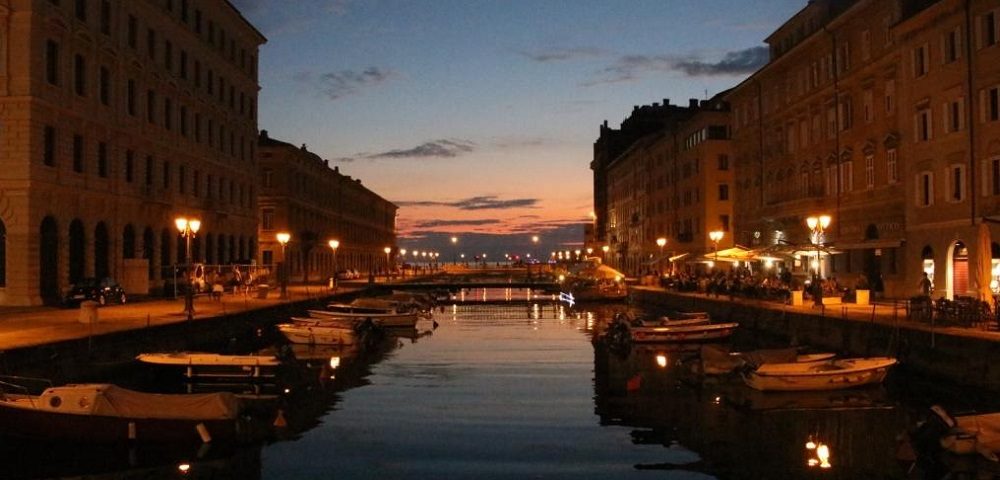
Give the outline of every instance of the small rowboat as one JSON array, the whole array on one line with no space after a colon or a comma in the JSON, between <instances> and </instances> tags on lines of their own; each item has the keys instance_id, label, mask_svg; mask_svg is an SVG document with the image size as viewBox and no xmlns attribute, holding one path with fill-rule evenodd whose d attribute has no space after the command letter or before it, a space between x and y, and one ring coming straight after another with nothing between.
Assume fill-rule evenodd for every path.
<instances>
[{"instance_id":1,"label":"small rowboat","mask_svg":"<svg viewBox=\"0 0 1000 480\"><path fill-rule=\"evenodd\" d=\"M712 345L703 345L700 352L702 372L711 375L726 374L746 365L755 366L771 363L812 363L828 361L835 357L835 353L822 353L800 354L797 348L792 347L780 349L765 349L741 352L730 352L728 346Z\"/></svg>"},{"instance_id":2,"label":"small rowboat","mask_svg":"<svg viewBox=\"0 0 1000 480\"><path fill-rule=\"evenodd\" d=\"M338 326L317 322L310 324L297 323L289 324L279 324L278 329L291 343L315 345L353 345L357 343L358 334L353 326Z\"/></svg>"},{"instance_id":3,"label":"small rowboat","mask_svg":"<svg viewBox=\"0 0 1000 480\"><path fill-rule=\"evenodd\" d=\"M214 440L236 440L240 438L238 425L240 409L238 400L230 393L188 394L152 394L133 391L109 384L72 384L48 388L39 395L5 392L0 394L0 432L17 437L62 441L111 443L116 442L210 442Z\"/></svg>"},{"instance_id":4,"label":"small rowboat","mask_svg":"<svg viewBox=\"0 0 1000 480\"><path fill-rule=\"evenodd\" d=\"M897 363L896 359L887 357L874 357L870 358L857 358L808 363L766 363L743 375L744 382L752 388L764 391L787 391L834 390L881 383L887 374L890 367Z\"/></svg>"},{"instance_id":5,"label":"small rowboat","mask_svg":"<svg viewBox=\"0 0 1000 480\"><path fill-rule=\"evenodd\" d=\"M739 325L738 323L723 323L717 324L703 323L672 326L629 326L632 341L637 343L654 342L693 342L717 340L729 337Z\"/></svg>"},{"instance_id":6,"label":"small rowboat","mask_svg":"<svg viewBox=\"0 0 1000 480\"><path fill-rule=\"evenodd\" d=\"M237 355L223 355L211 353L179 352L168 353L147 353L141 354L135 358L141 362L154 365L185 368L185 378L273 378L276 368L282 363L276 356Z\"/></svg>"}]
</instances>

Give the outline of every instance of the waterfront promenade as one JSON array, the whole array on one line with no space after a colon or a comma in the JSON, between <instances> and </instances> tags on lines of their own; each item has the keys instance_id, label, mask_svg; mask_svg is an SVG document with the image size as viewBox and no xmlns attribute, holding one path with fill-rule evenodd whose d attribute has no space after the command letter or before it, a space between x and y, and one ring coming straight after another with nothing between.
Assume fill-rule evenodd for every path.
<instances>
[{"instance_id":1,"label":"waterfront promenade","mask_svg":"<svg viewBox=\"0 0 1000 480\"><path fill-rule=\"evenodd\" d=\"M80 323L81 308L32 307L0 309L0 351L37 346L113 333L186 322L188 317L184 310L184 297L142 299L122 305L112 305L98 308L98 323ZM289 298L281 299L278 290L271 290L265 299L257 298L256 294L227 293L216 299L201 294L195 298L193 321L200 322L235 314L277 306L327 298L335 293L324 285L293 285L288 287ZM342 285L335 294L346 294L364 288L366 281Z\"/></svg>"}]
</instances>

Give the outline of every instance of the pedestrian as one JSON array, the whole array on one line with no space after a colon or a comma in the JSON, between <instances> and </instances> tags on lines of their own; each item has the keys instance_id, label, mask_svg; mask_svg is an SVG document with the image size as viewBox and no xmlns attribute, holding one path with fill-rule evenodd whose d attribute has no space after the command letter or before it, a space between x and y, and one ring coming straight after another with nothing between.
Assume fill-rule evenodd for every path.
<instances>
[{"instance_id":1,"label":"pedestrian","mask_svg":"<svg viewBox=\"0 0 1000 480\"><path fill-rule=\"evenodd\" d=\"M929 297L933 289L933 285L931 281L927 272L923 272L922 277L919 283L920 292L923 297Z\"/></svg>"}]
</instances>

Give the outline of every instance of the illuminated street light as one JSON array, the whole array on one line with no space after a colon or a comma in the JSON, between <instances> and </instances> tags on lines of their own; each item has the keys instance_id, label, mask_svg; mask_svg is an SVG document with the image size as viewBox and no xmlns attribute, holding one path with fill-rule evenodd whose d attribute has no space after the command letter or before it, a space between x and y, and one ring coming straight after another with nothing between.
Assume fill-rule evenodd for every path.
<instances>
[{"instance_id":1,"label":"illuminated street light","mask_svg":"<svg viewBox=\"0 0 1000 480\"><path fill-rule=\"evenodd\" d=\"M340 242L335 239L328 240L328 244L332 251L333 259L333 275L332 286L335 292L338 288L337 269L337 250L340 246Z\"/></svg>"},{"instance_id":2,"label":"illuminated street light","mask_svg":"<svg viewBox=\"0 0 1000 480\"><path fill-rule=\"evenodd\" d=\"M193 296L193 286L191 278L192 272L191 239L195 237L200 228L201 223L199 219L190 219L183 217L179 217L175 220L175 224L181 236L185 238L186 242L185 259L185 271L187 288L185 298L185 311L188 320L192 320L194 315Z\"/></svg>"},{"instance_id":3,"label":"illuminated street light","mask_svg":"<svg viewBox=\"0 0 1000 480\"><path fill-rule=\"evenodd\" d=\"M279 271L281 274L280 298L284 299L288 298L287 290L288 276L288 266L286 260L287 246L291 238L290 232L280 232L276 235L276 239L282 247L282 261L279 267Z\"/></svg>"},{"instance_id":4,"label":"illuminated street light","mask_svg":"<svg viewBox=\"0 0 1000 480\"><path fill-rule=\"evenodd\" d=\"M724 236L724 231L718 230L709 232L709 239L713 242L715 254L714 252L714 262L717 263L718 261L718 243L722 240Z\"/></svg>"},{"instance_id":5,"label":"illuminated street light","mask_svg":"<svg viewBox=\"0 0 1000 480\"><path fill-rule=\"evenodd\" d=\"M814 294L814 298L816 305L822 305L822 290L818 284L821 272L821 256L820 251L824 240L824 233L831 223L833 218L826 214L817 216L809 216L806 220L806 224L810 231L810 241L814 244L816 251L816 260L814 266L813 288Z\"/></svg>"}]
</instances>

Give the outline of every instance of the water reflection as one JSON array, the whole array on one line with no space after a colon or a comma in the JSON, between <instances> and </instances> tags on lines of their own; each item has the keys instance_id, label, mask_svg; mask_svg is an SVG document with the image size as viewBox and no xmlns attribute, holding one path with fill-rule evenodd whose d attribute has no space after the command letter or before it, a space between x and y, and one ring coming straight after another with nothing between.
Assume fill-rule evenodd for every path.
<instances>
[{"instance_id":1,"label":"water reflection","mask_svg":"<svg viewBox=\"0 0 1000 480\"><path fill-rule=\"evenodd\" d=\"M614 353L599 343L595 345L595 410L602 424L631 427L633 442L666 447L672 453L682 448L696 453L698 461L686 466L721 478L742 479L773 478L808 478L821 468L825 478L905 478L906 471L894 460L899 426L908 424L904 413L885 400L885 391L880 389L841 393L771 395L750 390L733 377L719 379L701 378L689 364L698 361L698 347L667 349L663 347L634 348L626 354ZM636 465L636 468L676 468L672 465ZM815 444L813 449L802 449L811 438ZM810 466L810 459L817 461L815 467Z\"/></svg>"}]
</instances>

